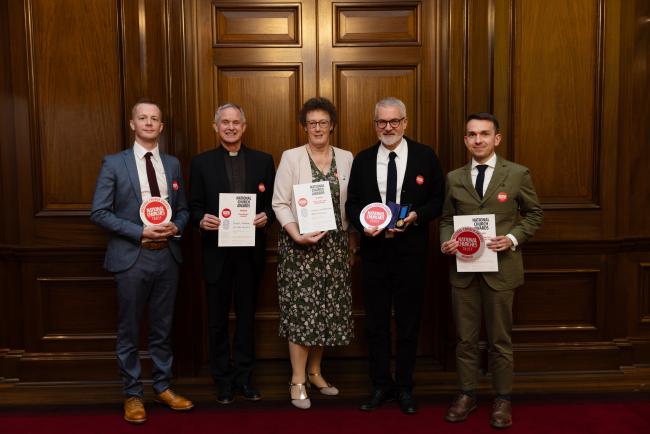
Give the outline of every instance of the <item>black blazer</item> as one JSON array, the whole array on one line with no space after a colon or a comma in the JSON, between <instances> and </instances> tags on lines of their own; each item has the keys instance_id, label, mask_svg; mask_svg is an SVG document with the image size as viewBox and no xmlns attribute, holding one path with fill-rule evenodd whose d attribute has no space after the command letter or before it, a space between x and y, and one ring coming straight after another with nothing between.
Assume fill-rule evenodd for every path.
<instances>
[{"instance_id":1,"label":"black blazer","mask_svg":"<svg viewBox=\"0 0 650 434\"><path fill-rule=\"evenodd\" d=\"M203 215L207 213L218 216L219 206L219 193L227 193L231 192L224 161L226 152L222 146L198 155L193 158L191 164L190 189L190 211L192 223L198 227ZM256 213L265 212L268 218L267 226L256 231L256 247L251 247L255 271L258 275L262 273L265 260L266 230L273 222L275 217L271 204L274 186L275 168L272 155L248 148L241 145L245 153L246 177L246 193L256 193ZM225 258L230 248L218 248L218 231L205 231L201 230L203 250L204 278L209 283L215 283L220 276Z\"/></svg>"},{"instance_id":2,"label":"black blazer","mask_svg":"<svg viewBox=\"0 0 650 434\"><path fill-rule=\"evenodd\" d=\"M391 239L386 239L383 233L375 237L363 236L364 229L360 222L360 212L369 203L382 202L377 183L377 172L376 168L379 143L362 151L355 157L350 174L346 211L351 223L361 234L361 255L364 260L381 261L386 248L395 249L400 256L423 256L427 251L429 223L441 214L444 195L444 179L438 159L435 153L430 147L411 140L405 137L408 144L408 159L401 194L401 203L410 204L418 216L416 224L412 224L402 233L397 234Z\"/></svg>"}]
</instances>

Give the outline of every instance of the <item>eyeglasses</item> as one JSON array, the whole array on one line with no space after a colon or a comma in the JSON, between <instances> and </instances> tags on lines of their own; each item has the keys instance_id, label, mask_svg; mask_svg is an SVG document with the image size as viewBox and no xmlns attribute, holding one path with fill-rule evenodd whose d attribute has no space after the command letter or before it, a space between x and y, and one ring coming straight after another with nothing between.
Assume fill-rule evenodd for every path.
<instances>
[{"instance_id":1,"label":"eyeglasses","mask_svg":"<svg viewBox=\"0 0 650 434\"><path fill-rule=\"evenodd\" d=\"M378 128L382 129L386 128L387 125L390 124L392 128L397 128L406 117L402 117L404 118L387 120L379 119L374 120L375 123Z\"/></svg>"},{"instance_id":2,"label":"eyeglasses","mask_svg":"<svg viewBox=\"0 0 650 434\"><path fill-rule=\"evenodd\" d=\"M312 130L317 128L317 126L319 126L323 129L324 129L328 128L330 124L330 120L321 120L319 121L310 121L306 122L307 127Z\"/></svg>"}]
</instances>

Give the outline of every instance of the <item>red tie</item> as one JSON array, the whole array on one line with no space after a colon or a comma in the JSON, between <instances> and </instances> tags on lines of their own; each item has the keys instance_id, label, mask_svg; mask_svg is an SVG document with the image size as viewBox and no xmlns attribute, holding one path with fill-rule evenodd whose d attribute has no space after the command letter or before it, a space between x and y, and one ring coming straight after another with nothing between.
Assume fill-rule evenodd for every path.
<instances>
[{"instance_id":1,"label":"red tie","mask_svg":"<svg viewBox=\"0 0 650 434\"><path fill-rule=\"evenodd\" d=\"M145 155L146 163L146 167L147 177L152 198L153 197L161 197L159 187L157 181L156 174L155 170L151 161L152 153L148 151Z\"/></svg>"}]
</instances>

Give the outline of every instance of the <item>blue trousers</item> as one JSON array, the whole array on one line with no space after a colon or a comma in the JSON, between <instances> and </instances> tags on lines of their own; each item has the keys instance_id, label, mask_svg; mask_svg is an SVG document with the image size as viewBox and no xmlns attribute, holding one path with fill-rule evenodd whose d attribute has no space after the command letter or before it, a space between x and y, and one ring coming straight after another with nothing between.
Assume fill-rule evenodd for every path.
<instances>
[{"instance_id":1,"label":"blue trousers","mask_svg":"<svg viewBox=\"0 0 650 434\"><path fill-rule=\"evenodd\" d=\"M123 380L123 390L126 395L143 397L144 392L141 377L141 366L138 352L141 321L143 317L145 306L148 306L149 333L148 340L148 349L153 365L152 375L154 392L160 393L169 388L172 374L172 365L171 334L174 306L179 275L179 267L168 248L158 250L150 250L142 249L136 263L127 270L115 274L118 299L118 325L116 350L118 366Z\"/></svg>"}]
</instances>

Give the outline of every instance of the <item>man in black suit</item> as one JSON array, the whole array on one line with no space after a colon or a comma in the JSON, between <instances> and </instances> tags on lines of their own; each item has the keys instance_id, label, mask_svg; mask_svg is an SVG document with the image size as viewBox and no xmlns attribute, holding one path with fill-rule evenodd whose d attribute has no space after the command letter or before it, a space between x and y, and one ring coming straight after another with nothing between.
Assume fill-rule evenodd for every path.
<instances>
[{"instance_id":1,"label":"man in black suit","mask_svg":"<svg viewBox=\"0 0 650 434\"><path fill-rule=\"evenodd\" d=\"M404 102L392 97L379 101L375 107L374 124L380 142L356 155L350 174L346 211L352 223L361 234L362 281L365 316L365 331L368 342L370 373L373 389L370 399L361 405L361 410L367 411L374 410L386 401L396 397L404 414L415 414L418 406L412 396L412 376L415 363L424 285L426 257L429 240L429 222L441 214L444 190L442 172L434 150L403 136L408 121ZM360 221L360 213L368 203L389 201L402 204L410 204L411 208L402 230L392 229L364 228ZM397 341L395 378L390 373L391 335L390 330L391 304L395 312Z\"/></svg>"},{"instance_id":2,"label":"man in black suit","mask_svg":"<svg viewBox=\"0 0 650 434\"><path fill-rule=\"evenodd\" d=\"M217 401L223 404L232 403L235 391L239 391L248 400L261 400L261 394L250 385L255 358L254 343L255 309L260 280L263 272L265 261L266 229L274 219L271 203L275 173L275 166L271 155L248 148L242 144L242 136L246 129L246 119L243 109L236 104L226 103L216 110L214 124L221 146L196 156L192 159L190 185L191 194L190 207L192 223L200 228L202 236L204 273L207 291L209 334L209 353L211 373L218 390ZM254 247L218 247L218 236L221 220L219 216L219 193L256 193L256 214L254 220L256 231ZM231 299L233 293L236 318L236 329L232 346L232 364L228 328Z\"/></svg>"}]
</instances>

